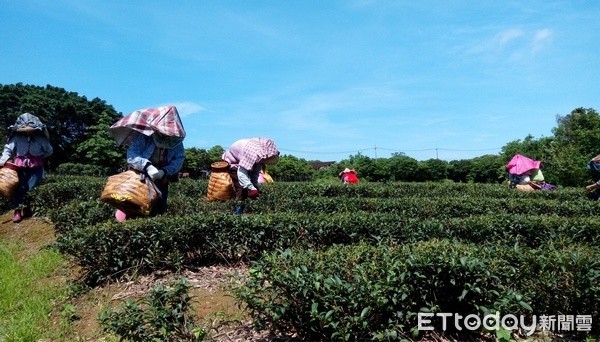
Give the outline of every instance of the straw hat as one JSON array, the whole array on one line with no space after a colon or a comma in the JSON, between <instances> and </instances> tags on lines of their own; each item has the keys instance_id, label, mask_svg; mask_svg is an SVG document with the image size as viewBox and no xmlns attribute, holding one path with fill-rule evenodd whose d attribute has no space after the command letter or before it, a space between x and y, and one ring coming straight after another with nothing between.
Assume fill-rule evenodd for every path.
<instances>
[{"instance_id":1,"label":"straw hat","mask_svg":"<svg viewBox=\"0 0 600 342\"><path fill-rule=\"evenodd\" d=\"M340 176L345 173L355 173L357 172L353 169L345 168L344 170L339 173L339 177Z\"/></svg>"}]
</instances>

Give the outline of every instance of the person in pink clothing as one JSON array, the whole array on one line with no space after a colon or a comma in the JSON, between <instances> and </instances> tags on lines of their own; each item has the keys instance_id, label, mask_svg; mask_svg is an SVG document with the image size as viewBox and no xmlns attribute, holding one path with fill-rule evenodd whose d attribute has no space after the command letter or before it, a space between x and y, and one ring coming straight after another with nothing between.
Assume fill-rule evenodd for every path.
<instances>
[{"instance_id":1,"label":"person in pink clothing","mask_svg":"<svg viewBox=\"0 0 600 342\"><path fill-rule=\"evenodd\" d=\"M244 206L243 201L248 198L253 199L258 198L260 194L258 181L260 172L264 164L275 164L278 162L280 153L272 139L262 137L254 138L241 139L233 143L229 148L222 156L223 160L229 163L230 167L229 172L233 181L238 202L234 210L235 214L240 215L244 212Z\"/></svg>"}]
</instances>

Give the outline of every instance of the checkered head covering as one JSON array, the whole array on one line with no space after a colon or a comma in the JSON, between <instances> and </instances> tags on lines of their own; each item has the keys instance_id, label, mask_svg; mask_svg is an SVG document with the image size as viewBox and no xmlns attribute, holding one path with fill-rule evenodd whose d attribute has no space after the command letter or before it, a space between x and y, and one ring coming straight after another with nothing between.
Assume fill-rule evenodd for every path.
<instances>
[{"instance_id":1,"label":"checkered head covering","mask_svg":"<svg viewBox=\"0 0 600 342\"><path fill-rule=\"evenodd\" d=\"M226 160L232 164L236 164L248 170L251 170L255 164L263 160L280 154L273 140L268 138L261 137L259 138L253 138L240 140L233 144L231 148L223 155L223 159Z\"/></svg>"},{"instance_id":2,"label":"checkered head covering","mask_svg":"<svg viewBox=\"0 0 600 342\"><path fill-rule=\"evenodd\" d=\"M128 143L131 134L135 131L148 136L152 136L157 147L170 149L173 148L182 142L186 135L185 131L177 110L176 106L162 106L164 107L142 109L135 111L119 120L109 128L109 131L119 145Z\"/></svg>"}]
</instances>

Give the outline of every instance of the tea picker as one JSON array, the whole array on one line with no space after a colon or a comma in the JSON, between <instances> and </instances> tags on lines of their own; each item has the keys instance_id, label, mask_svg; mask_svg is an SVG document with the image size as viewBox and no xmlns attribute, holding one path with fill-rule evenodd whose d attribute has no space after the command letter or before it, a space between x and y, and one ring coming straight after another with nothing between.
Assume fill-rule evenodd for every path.
<instances>
[{"instance_id":1,"label":"tea picker","mask_svg":"<svg viewBox=\"0 0 600 342\"><path fill-rule=\"evenodd\" d=\"M167 200L170 180L175 180L183 165L185 156L183 143L186 133L177 110L176 106L162 106L164 107L140 109L124 117L110 127L109 131L118 144L127 146L127 162L128 170L121 174L120 178L110 178L100 199L118 208L115 214L116 219L121 222L129 217L141 215L146 216L152 216L162 214L167 211Z\"/></svg>"},{"instance_id":2,"label":"tea picker","mask_svg":"<svg viewBox=\"0 0 600 342\"><path fill-rule=\"evenodd\" d=\"M12 221L18 223L24 218L32 215L31 209L26 201L26 194L40 183L44 175L44 160L53 154L53 149L49 141L49 134L45 124L41 122L39 118L29 112L19 115L14 125L8 127L9 134L8 141L4 148L0 160L0 193L6 198L11 200L14 210Z\"/></svg>"}]
</instances>

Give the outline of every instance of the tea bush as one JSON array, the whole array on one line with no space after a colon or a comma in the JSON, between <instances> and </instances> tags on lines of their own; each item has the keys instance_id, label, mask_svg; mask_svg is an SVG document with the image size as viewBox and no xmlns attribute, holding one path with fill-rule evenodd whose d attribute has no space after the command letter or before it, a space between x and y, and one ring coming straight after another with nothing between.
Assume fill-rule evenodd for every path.
<instances>
[{"instance_id":1,"label":"tea bush","mask_svg":"<svg viewBox=\"0 0 600 342\"><path fill-rule=\"evenodd\" d=\"M593 216L600 209L600 203L588 200L566 201L552 200L536 201L525 198L508 198L500 199L464 196L460 197L418 198L414 197L398 198L337 198L305 197L301 199L277 198L266 197L262 200L252 204L253 211L257 213L278 212L301 212L324 213L356 212L379 213L392 213L411 217L430 218L446 218L507 213L514 214L539 215L554 215L570 217L587 216Z\"/></svg>"},{"instance_id":2,"label":"tea bush","mask_svg":"<svg viewBox=\"0 0 600 342\"><path fill-rule=\"evenodd\" d=\"M502 186L473 184L403 183L346 185L338 184L274 183L263 186L260 199L247 202L245 216L234 216L231 210L236 201L212 202L206 200L207 181L183 179L170 185L169 210L163 216L132 219L119 223L114 220L114 208L98 200L107 178L51 176L30 195L36 209L51 219L58 234L57 245L62 252L71 255L87 274L86 280L91 284L166 269L179 270L185 267L215 263L254 262L247 282L235 290L242 306L248 306L258 325L285 332L296 331L302 338L335 340L368 339L394 339L413 336L417 312L487 313L496 310L505 313L530 315L560 313L598 315L600 301L598 285L599 275L598 258L600 223L596 218L600 202L588 200L584 189L567 188L556 191L517 192Z\"/></svg>"},{"instance_id":3,"label":"tea bush","mask_svg":"<svg viewBox=\"0 0 600 342\"><path fill-rule=\"evenodd\" d=\"M473 197L503 199L508 198L526 198L532 200L545 200L549 199L562 200L578 200L584 197L586 192L583 188L562 188L558 191L547 191L521 192L510 189L506 186L494 184L464 183L405 183L401 182L387 183L362 183L355 185L310 183L294 183L290 182L284 183L276 182L263 187L267 191L271 190L279 198L301 199L307 197L356 198L398 198L415 197L428 198L451 197Z\"/></svg>"},{"instance_id":4,"label":"tea bush","mask_svg":"<svg viewBox=\"0 0 600 342\"><path fill-rule=\"evenodd\" d=\"M305 250L288 250L269 254L254 263L244 284L231 289L236 297L247 305L258 328L267 328L284 333L294 331L307 340L384 340L417 335L417 313L422 312L443 312L482 316L497 311L503 314L524 315L529 317L533 314L583 313L594 316L599 313L600 288L598 280L600 269L600 250L596 248L553 249L550 245L540 249L521 247L510 248L456 243L445 240L431 240L398 246L370 245L335 246L323 251Z\"/></svg>"},{"instance_id":5,"label":"tea bush","mask_svg":"<svg viewBox=\"0 0 600 342\"><path fill-rule=\"evenodd\" d=\"M58 208L71 201L84 201L99 198L105 182L101 178L95 177L83 177L55 176L50 178L30 192L31 204L35 211L41 215L47 215L50 211Z\"/></svg>"},{"instance_id":6,"label":"tea bush","mask_svg":"<svg viewBox=\"0 0 600 342\"><path fill-rule=\"evenodd\" d=\"M188 293L191 286L184 277L167 286L159 284L154 286L148 295L137 300L129 300L117 308L105 308L99 315L99 321L105 331L118 335L121 339L135 341L202 341L207 334L201 326L196 325L194 317L190 311L191 298Z\"/></svg>"},{"instance_id":7,"label":"tea bush","mask_svg":"<svg viewBox=\"0 0 600 342\"><path fill-rule=\"evenodd\" d=\"M239 217L230 214L210 213L180 216L168 215L158 217L128 220L122 224L114 221L105 204L96 202L73 202L81 212L88 212L89 218L71 217L72 206L67 205L58 220L57 226L65 230L56 241L63 252L74 255L84 269L89 269L95 281L115 275L121 276L133 272L148 272L163 268L176 268L186 265L199 263L248 261L260 258L262 253L291 247L321 249L337 244L372 243L384 242L397 245L435 239L447 239L467 243L490 244L509 247L516 245L537 247L548 244L567 247L573 245L600 246L600 221L593 218L574 218L543 216L511 215L505 214L446 219L420 219L380 213L371 214L357 213L324 214L320 215L291 213L268 214ZM101 222L107 215L112 219ZM80 222L91 224L77 226ZM63 227L77 227L70 230ZM94 220L101 223L93 225Z\"/></svg>"}]
</instances>

